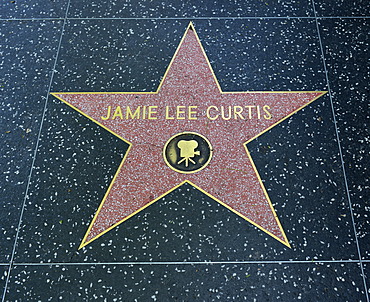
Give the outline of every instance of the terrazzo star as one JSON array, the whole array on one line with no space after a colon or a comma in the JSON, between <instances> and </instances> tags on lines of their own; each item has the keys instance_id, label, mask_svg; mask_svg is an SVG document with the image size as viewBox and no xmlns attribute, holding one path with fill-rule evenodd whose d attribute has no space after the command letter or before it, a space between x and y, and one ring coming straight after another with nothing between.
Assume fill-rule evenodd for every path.
<instances>
[{"instance_id":1,"label":"terrazzo star","mask_svg":"<svg viewBox=\"0 0 370 302\"><path fill-rule=\"evenodd\" d=\"M52 94L76 110L129 144L129 148L120 165L81 243L80 249L183 184L188 183L206 194L236 214L242 217L288 247L290 245L253 161L247 147L249 142L323 95L324 91L300 92L223 92L215 76L193 25L190 23L156 92L76 93L57 92ZM231 108L230 117L222 116L221 108ZM115 107L110 112L106 111L112 103ZM169 108L167 112L158 108Z\"/></svg>"}]
</instances>

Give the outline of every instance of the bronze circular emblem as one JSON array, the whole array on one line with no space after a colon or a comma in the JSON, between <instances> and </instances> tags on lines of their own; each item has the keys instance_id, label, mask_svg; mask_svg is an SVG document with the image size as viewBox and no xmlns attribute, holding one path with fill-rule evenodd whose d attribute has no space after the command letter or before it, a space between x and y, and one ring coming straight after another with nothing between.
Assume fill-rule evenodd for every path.
<instances>
[{"instance_id":1,"label":"bronze circular emblem","mask_svg":"<svg viewBox=\"0 0 370 302\"><path fill-rule=\"evenodd\" d=\"M180 173L188 174L198 172L207 166L211 160L213 151L210 142L203 136L197 133L191 132L183 132L175 135L168 140L164 147L163 152L164 159L167 165L172 169Z\"/></svg>"}]
</instances>

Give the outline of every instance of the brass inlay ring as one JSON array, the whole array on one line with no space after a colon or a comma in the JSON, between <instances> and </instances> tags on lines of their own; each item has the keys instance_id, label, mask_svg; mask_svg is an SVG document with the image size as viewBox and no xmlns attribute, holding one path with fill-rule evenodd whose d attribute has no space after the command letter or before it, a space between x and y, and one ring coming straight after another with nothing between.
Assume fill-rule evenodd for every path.
<instances>
[{"instance_id":1,"label":"brass inlay ring","mask_svg":"<svg viewBox=\"0 0 370 302\"><path fill-rule=\"evenodd\" d=\"M180 173L189 174L197 172L205 168L209 163L212 157L213 149L211 144L208 139L199 133L191 132L181 132L183 133L178 133L171 137L166 143L163 150L163 155L165 163L173 170Z\"/></svg>"}]
</instances>

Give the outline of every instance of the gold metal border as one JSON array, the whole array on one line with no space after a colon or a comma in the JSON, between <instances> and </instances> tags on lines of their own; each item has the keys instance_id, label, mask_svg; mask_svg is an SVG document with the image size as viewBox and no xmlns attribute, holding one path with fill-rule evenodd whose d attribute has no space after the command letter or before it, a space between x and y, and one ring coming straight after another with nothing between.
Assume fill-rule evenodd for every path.
<instances>
[{"instance_id":1,"label":"gold metal border","mask_svg":"<svg viewBox=\"0 0 370 302\"><path fill-rule=\"evenodd\" d=\"M184 34L174 54L156 91L154 92L53 92L52 95L66 104L84 116L88 118L114 135L129 144L129 147L112 180L102 201L93 218L78 249L82 248L103 235L123 222L135 215L185 183L188 183L230 210L235 213L280 242L291 249L291 247L281 224L277 216L270 199L247 147L247 144L283 121L298 111L302 109L320 97L327 93L327 91L238 91L224 92L221 87L216 77L213 69L211 65L192 22L189 22ZM158 94L163 84L175 58L184 40L188 30L193 30L210 69L216 84L221 94L254 94L285 93L283 94L292 93L320 93L318 96L308 103L293 112L250 139L243 144L258 178L260 184L264 192L273 213L285 240L284 241L274 235L270 232L260 226L255 222L244 216L240 213L233 209L225 203L219 200L199 187L187 180L174 187L160 196L128 216L118 222L89 241L86 241L87 237L103 206L116 178L131 148L132 144L128 141L115 133L97 121L87 115L57 95L64 94L146 94Z\"/></svg>"}]
</instances>

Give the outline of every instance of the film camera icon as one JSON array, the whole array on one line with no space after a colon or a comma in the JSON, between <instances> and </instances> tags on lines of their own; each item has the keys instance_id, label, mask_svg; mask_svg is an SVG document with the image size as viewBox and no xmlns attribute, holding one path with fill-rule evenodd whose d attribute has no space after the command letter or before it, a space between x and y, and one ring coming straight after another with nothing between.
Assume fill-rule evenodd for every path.
<instances>
[{"instance_id":1,"label":"film camera icon","mask_svg":"<svg viewBox=\"0 0 370 302\"><path fill-rule=\"evenodd\" d=\"M163 157L165 162L170 168L179 173L189 174L197 172L205 168L209 163L212 157L213 149L207 138L198 133L192 132L182 132L176 134L169 139L164 146L163 151Z\"/></svg>"},{"instance_id":2,"label":"film camera icon","mask_svg":"<svg viewBox=\"0 0 370 302\"><path fill-rule=\"evenodd\" d=\"M176 164L180 164L184 162L185 162L185 167L189 167L189 161L193 164L195 165L197 163L191 158L194 158L197 154L198 156L200 155L200 151L195 151L195 150L198 146L198 142L195 140L180 140L177 144L177 146L180 150L180 156L182 159Z\"/></svg>"}]
</instances>

